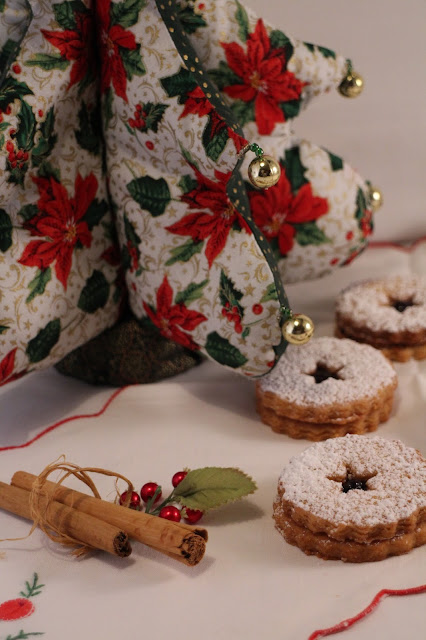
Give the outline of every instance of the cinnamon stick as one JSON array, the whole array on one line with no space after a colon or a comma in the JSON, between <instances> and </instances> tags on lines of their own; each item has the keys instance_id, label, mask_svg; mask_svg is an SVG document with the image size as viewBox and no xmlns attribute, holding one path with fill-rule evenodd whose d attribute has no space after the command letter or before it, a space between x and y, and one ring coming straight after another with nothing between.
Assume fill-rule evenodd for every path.
<instances>
[{"instance_id":1,"label":"cinnamon stick","mask_svg":"<svg viewBox=\"0 0 426 640\"><path fill-rule=\"evenodd\" d=\"M45 516L46 516L47 526L52 525L59 528L64 534L90 547L106 551L120 557L126 557L130 555L131 549L127 534L122 530L90 515L52 500L47 506ZM0 508L32 521L30 503L30 491L19 487L0 482Z\"/></svg>"},{"instance_id":2,"label":"cinnamon stick","mask_svg":"<svg viewBox=\"0 0 426 640\"><path fill-rule=\"evenodd\" d=\"M190 566L196 566L204 556L207 538L207 531L199 527L195 527L182 523L177 523L118 505L99 499L50 481L45 481L42 490L53 496L55 501L73 508L79 512L84 513L125 530L129 536L165 554ZM30 491L38 477L24 471L18 471L12 476L11 485Z\"/></svg>"}]
</instances>

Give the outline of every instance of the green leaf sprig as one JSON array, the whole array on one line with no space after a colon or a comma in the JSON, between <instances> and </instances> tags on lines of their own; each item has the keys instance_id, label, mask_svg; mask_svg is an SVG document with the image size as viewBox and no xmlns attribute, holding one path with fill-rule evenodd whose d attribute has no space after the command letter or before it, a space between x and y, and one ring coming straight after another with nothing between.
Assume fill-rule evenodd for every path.
<instances>
[{"instance_id":1,"label":"green leaf sprig","mask_svg":"<svg viewBox=\"0 0 426 640\"><path fill-rule=\"evenodd\" d=\"M184 507L205 512L242 498L255 492L258 487L252 478L239 469L235 468L211 467L198 468L200 469L189 470L184 479L178 484L164 501L153 509L157 497L161 491L160 485L146 506L146 512L156 516L165 505L172 503L178 503Z\"/></svg>"}]
</instances>

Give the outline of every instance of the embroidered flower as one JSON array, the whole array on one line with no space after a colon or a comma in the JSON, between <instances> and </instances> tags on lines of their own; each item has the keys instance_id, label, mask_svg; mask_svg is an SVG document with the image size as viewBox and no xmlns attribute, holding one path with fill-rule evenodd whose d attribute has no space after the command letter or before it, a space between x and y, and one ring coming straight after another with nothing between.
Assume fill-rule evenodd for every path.
<instances>
[{"instance_id":1,"label":"embroidered flower","mask_svg":"<svg viewBox=\"0 0 426 640\"><path fill-rule=\"evenodd\" d=\"M183 304L172 304L173 298L173 291L165 275L164 279L157 292L157 308L156 310L144 302L143 303L145 311L150 319L159 329L161 334L166 337L177 342L183 346L195 350L200 348L186 332L192 331L202 322L207 320L206 316L198 312L189 309Z\"/></svg>"},{"instance_id":2,"label":"embroidered flower","mask_svg":"<svg viewBox=\"0 0 426 640\"><path fill-rule=\"evenodd\" d=\"M301 92L304 85L295 75L286 68L287 62L283 48L271 48L269 37L261 18L257 23L254 32L248 35L246 52L239 43L221 43L225 53L228 66L241 82L223 87L224 92L232 98L248 102L254 101L255 117L258 128L259 134L266 135L271 133L276 123L285 121L285 116L281 107L280 103L300 99Z\"/></svg>"},{"instance_id":3,"label":"embroidered flower","mask_svg":"<svg viewBox=\"0 0 426 640\"><path fill-rule=\"evenodd\" d=\"M205 253L209 267L224 248L231 228L235 225L248 233L252 233L244 219L231 202L227 194L226 189L231 173L225 174L215 170L216 181L211 180L200 173L197 169L193 168L195 172L198 184L196 188L181 196L181 200L187 204L190 209L205 209L200 211L186 215L176 223L166 228L169 232L184 236L190 236L195 243L208 238Z\"/></svg>"},{"instance_id":4,"label":"embroidered flower","mask_svg":"<svg viewBox=\"0 0 426 640\"><path fill-rule=\"evenodd\" d=\"M32 236L39 236L44 239L31 241L25 248L21 257L19 263L25 266L35 266L43 270L55 262L55 272L58 279L66 289L72 261L72 255L75 248L79 245L91 247L92 235L87 224L83 219L97 192L98 182L93 173L84 179L78 174L75 181L75 196L70 198L64 186L51 177L47 178L32 178L38 187L40 195L37 205L40 213L25 222L24 227L30 231Z\"/></svg>"},{"instance_id":5,"label":"embroidered flower","mask_svg":"<svg viewBox=\"0 0 426 640\"><path fill-rule=\"evenodd\" d=\"M296 195L292 194L291 185L282 166L280 179L276 185L265 191L250 191L249 196L253 218L256 224L262 231L268 240L277 239L280 253L285 256L292 249L296 232L295 226L314 221L328 212L328 201L324 198L313 196L311 184L307 183L301 186Z\"/></svg>"}]
</instances>

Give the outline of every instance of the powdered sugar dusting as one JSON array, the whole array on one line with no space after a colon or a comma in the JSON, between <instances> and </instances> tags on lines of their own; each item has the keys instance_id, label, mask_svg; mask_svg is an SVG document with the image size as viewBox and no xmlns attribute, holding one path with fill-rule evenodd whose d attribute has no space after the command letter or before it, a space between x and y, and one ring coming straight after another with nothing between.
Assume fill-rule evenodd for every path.
<instances>
[{"instance_id":1,"label":"powdered sugar dusting","mask_svg":"<svg viewBox=\"0 0 426 640\"><path fill-rule=\"evenodd\" d=\"M306 511L337 525L371 526L396 522L403 518L409 517L419 509L426 508L426 461L415 449L408 447L398 440L388 440L378 437L369 438L358 435L347 435L340 438L326 440L309 447L298 456L292 458L280 477L278 485L285 489L285 498ZM367 477L367 491L356 489L343 493L341 481L346 478L348 472L357 477Z\"/></svg>"},{"instance_id":2,"label":"powdered sugar dusting","mask_svg":"<svg viewBox=\"0 0 426 640\"><path fill-rule=\"evenodd\" d=\"M340 315L350 318L351 322L358 327L365 327L376 332L385 331L393 332L406 331L418 331L426 328L426 279L413 275L408 276L395 276L379 280L366 281L354 284L341 292L336 299L336 310ZM403 301L410 300L415 304L400 312L392 306L392 302L398 300Z\"/></svg>"},{"instance_id":3,"label":"powdered sugar dusting","mask_svg":"<svg viewBox=\"0 0 426 640\"><path fill-rule=\"evenodd\" d=\"M289 402L304 406L325 406L331 404L351 402L361 398L368 398L376 395L380 389L394 383L397 377L393 367L381 352L368 345L358 343L352 340L327 337L313 338L309 343L303 346L290 345L273 370L258 382L262 390L272 392ZM329 378L317 384L312 374L319 364L337 373L339 379Z\"/></svg>"}]
</instances>

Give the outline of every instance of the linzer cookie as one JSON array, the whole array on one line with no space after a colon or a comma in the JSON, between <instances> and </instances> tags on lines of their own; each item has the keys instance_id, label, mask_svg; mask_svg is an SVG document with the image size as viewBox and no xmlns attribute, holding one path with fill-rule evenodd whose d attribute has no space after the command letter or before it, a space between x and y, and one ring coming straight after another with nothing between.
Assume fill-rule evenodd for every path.
<instances>
[{"instance_id":1,"label":"linzer cookie","mask_svg":"<svg viewBox=\"0 0 426 640\"><path fill-rule=\"evenodd\" d=\"M387 420L391 412L397 377L392 365L377 349L349 340L341 340L330 337L320 337L301 347L289 346L274 369L256 383L257 410L263 422L279 433L284 433L294 438L305 438L311 440L322 440L351 433L362 434L376 429L380 423Z\"/></svg>"},{"instance_id":2,"label":"linzer cookie","mask_svg":"<svg viewBox=\"0 0 426 640\"><path fill-rule=\"evenodd\" d=\"M291 460L280 476L273 514L276 526L287 542L298 547L308 555L314 555L326 559L339 559L350 562L365 562L381 560L393 555L400 555L426 543L426 461L418 451L408 447L398 440L387 440L377 437L370 438L356 435L348 435L342 438L328 440L311 446Z\"/></svg>"},{"instance_id":3,"label":"linzer cookie","mask_svg":"<svg viewBox=\"0 0 426 640\"><path fill-rule=\"evenodd\" d=\"M366 281L354 284L341 292L336 301L336 335L356 340L381 350L388 357L393 360L404 362L412 358L419 360L426 358L426 279L416 276L395 276L380 280Z\"/></svg>"}]
</instances>

